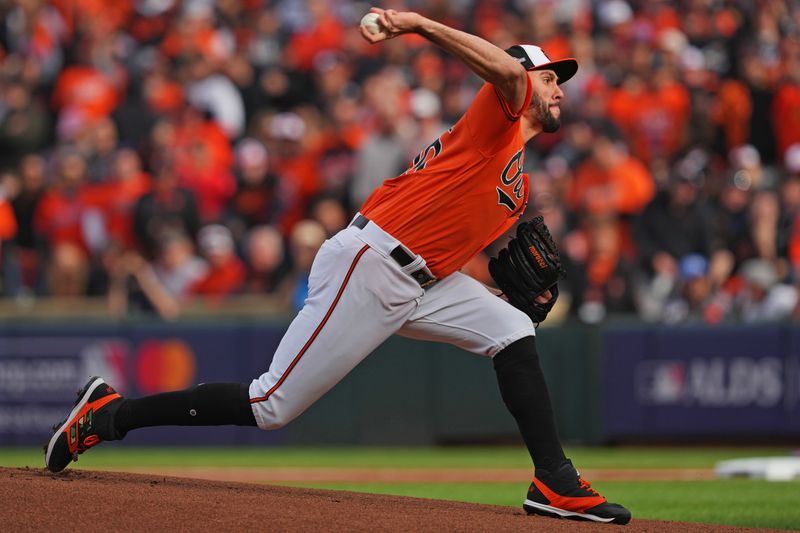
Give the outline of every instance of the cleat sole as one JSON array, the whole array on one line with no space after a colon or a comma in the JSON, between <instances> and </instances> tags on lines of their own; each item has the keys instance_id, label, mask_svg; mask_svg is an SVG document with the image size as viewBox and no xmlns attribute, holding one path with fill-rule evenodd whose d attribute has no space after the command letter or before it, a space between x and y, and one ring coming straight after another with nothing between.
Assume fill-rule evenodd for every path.
<instances>
[{"instance_id":1,"label":"cleat sole","mask_svg":"<svg viewBox=\"0 0 800 533\"><path fill-rule=\"evenodd\" d=\"M625 524L629 522L631 516L607 517L602 517L586 513L581 513L567 510L539 503L526 499L523 505L524 510L529 514L534 514L558 518L562 518L581 521L589 521L601 523L610 523Z\"/></svg>"}]
</instances>

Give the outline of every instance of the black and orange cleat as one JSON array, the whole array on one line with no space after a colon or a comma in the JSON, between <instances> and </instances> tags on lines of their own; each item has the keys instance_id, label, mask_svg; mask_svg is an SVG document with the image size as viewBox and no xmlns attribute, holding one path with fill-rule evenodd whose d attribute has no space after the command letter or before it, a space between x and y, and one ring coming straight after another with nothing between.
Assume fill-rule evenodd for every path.
<instances>
[{"instance_id":1,"label":"black and orange cleat","mask_svg":"<svg viewBox=\"0 0 800 533\"><path fill-rule=\"evenodd\" d=\"M78 461L78 455L103 441L112 439L114 434L113 422L115 413L122 401L122 397L100 377L91 377L86 385L77 394L77 399L72 410L63 422L54 426L54 433L45 447L45 463L50 472L60 472L72 461Z\"/></svg>"},{"instance_id":2,"label":"black and orange cleat","mask_svg":"<svg viewBox=\"0 0 800 533\"><path fill-rule=\"evenodd\" d=\"M522 508L529 514L533 514L604 523L627 524L631 518L631 512L621 505L609 502L592 488L588 482L582 479L569 459L552 472L538 468Z\"/></svg>"}]
</instances>

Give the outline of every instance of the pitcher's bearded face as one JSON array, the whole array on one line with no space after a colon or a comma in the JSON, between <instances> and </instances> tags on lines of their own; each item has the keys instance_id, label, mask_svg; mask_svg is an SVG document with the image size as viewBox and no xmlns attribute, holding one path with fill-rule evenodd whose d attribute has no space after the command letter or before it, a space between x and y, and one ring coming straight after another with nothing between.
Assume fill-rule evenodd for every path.
<instances>
[{"instance_id":1,"label":"pitcher's bearded face","mask_svg":"<svg viewBox=\"0 0 800 533\"><path fill-rule=\"evenodd\" d=\"M560 116L560 108L559 104L551 104L544 101L538 94L534 93L532 96L531 107L533 108L535 120L542 125L542 130L546 133L551 133L556 132L559 128L561 123Z\"/></svg>"},{"instance_id":2,"label":"pitcher's bearded face","mask_svg":"<svg viewBox=\"0 0 800 533\"><path fill-rule=\"evenodd\" d=\"M560 104L564 94L557 82L557 77L554 71L550 70L542 70L529 72L532 86L532 92L530 104L526 112L526 118L532 122L541 125L542 131L548 133L556 132L559 128L561 121L561 113Z\"/></svg>"}]
</instances>

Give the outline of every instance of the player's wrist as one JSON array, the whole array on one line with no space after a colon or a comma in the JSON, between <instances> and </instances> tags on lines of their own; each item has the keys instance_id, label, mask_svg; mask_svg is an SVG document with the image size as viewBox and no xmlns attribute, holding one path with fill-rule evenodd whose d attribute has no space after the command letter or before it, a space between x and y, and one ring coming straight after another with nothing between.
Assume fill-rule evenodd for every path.
<instances>
[{"instance_id":1,"label":"player's wrist","mask_svg":"<svg viewBox=\"0 0 800 533\"><path fill-rule=\"evenodd\" d=\"M417 13L413 13L414 17L413 24L413 32L430 39L441 32L442 24Z\"/></svg>"}]
</instances>

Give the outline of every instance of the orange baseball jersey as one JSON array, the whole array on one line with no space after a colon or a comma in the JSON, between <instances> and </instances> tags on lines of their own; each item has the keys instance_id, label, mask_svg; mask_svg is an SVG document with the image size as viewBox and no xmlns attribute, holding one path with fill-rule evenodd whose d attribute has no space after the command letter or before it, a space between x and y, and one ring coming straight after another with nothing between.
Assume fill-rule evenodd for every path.
<instances>
[{"instance_id":1,"label":"orange baseball jersey","mask_svg":"<svg viewBox=\"0 0 800 533\"><path fill-rule=\"evenodd\" d=\"M512 110L502 94L491 84L484 85L462 118L418 155L404 174L385 181L365 202L360 212L425 260L429 269L439 279L460 269L474 256L511 226L524 210L529 192L528 177L523 171L524 143L519 118L530 102L532 90L529 78L525 102L520 110Z\"/></svg>"}]
</instances>

